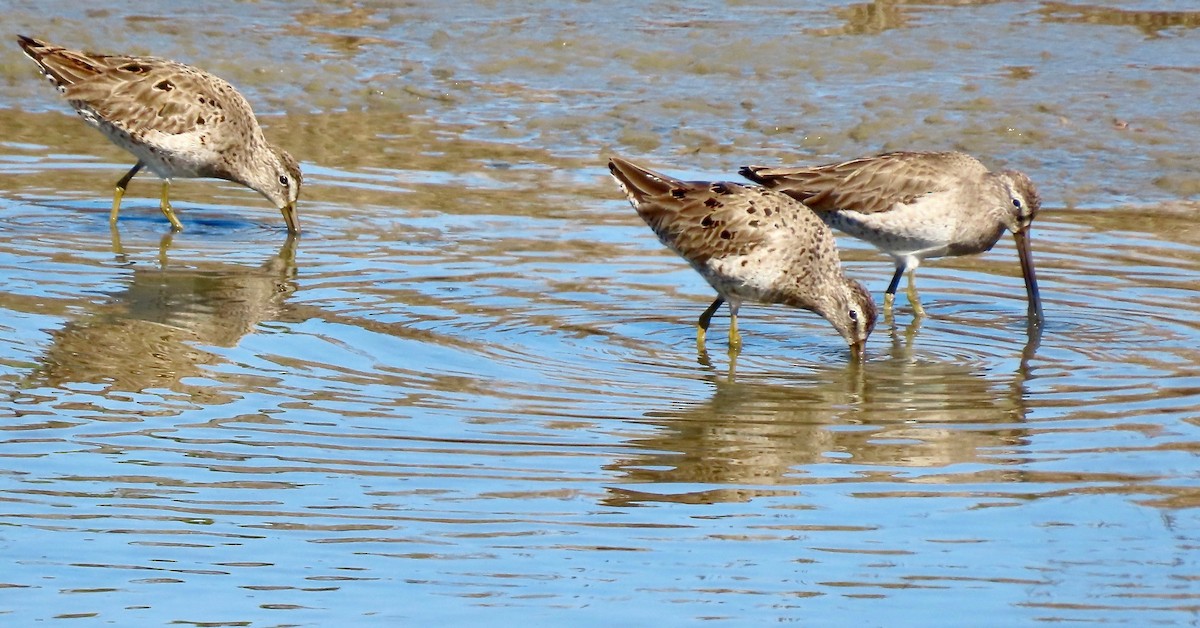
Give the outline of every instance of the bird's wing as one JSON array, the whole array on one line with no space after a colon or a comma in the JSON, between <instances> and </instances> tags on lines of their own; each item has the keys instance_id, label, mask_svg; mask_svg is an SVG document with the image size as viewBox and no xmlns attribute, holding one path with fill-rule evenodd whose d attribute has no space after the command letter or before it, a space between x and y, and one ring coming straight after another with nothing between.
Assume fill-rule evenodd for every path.
<instances>
[{"instance_id":1,"label":"bird's wing","mask_svg":"<svg viewBox=\"0 0 1200 628\"><path fill-rule=\"evenodd\" d=\"M749 166L740 169L740 174L766 187L783 192L819 212L851 210L863 213L887 212L898 205L911 203L918 197L944 189L952 177L985 174L987 169L972 157L961 153L893 152L834 164L803 168L776 168Z\"/></svg>"},{"instance_id":2,"label":"bird's wing","mask_svg":"<svg viewBox=\"0 0 1200 628\"><path fill-rule=\"evenodd\" d=\"M129 134L147 141L149 135L160 134L171 136L219 126L229 120L252 115L248 104L228 82L196 68L165 59L116 55L103 55L70 50L28 37L19 37L19 43L24 51L76 106Z\"/></svg>"},{"instance_id":3,"label":"bird's wing","mask_svg":"<svg viewBox=\"0 0 1200 628\"><path fill-rule=\"evenodd\" d=\"M610 162L610 170L643 220L653 229L663 243L694 264L703 265L711 258L745 255L756 248L770 243L780 236L782 227L800 220L812 221L814 228L824 228L819 219L808 209L787 196L759 187L727 182L694 182L684 181L643 168L620 158L612 158Z\"/></svg>"}]
</instances>

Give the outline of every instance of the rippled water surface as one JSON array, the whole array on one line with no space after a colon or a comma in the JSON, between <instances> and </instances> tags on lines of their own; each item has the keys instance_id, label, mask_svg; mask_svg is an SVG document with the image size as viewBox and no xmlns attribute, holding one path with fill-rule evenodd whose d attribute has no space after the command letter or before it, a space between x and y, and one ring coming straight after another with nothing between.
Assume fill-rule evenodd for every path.
<instances>
[{"instance_id":1,"label":"rippled water surface","mask_svg":"<svg viewBox=\"0 0 1200 628\"><path fill-rule=\"evenodd\" d=\"M82 10L77 2L8 2L4 30L102 51L150 53L200 64L237 84L260 112L267 133L303 161L302 237L286 238L280 215L252 191L216 181L176 181L172 199L187 230L170 236L149 174L133 180L116 234L106 224L113 183L133 161L76 118L10 40L0 48L0 621L7 625L345 626L350 625L689 625L705 621L733 625L1192 625L1200 623L1200 297L1200 162L1200 13L1188 2L643 3L625 2L330 2L124 3ZM723 350L728 319L714 320L708 355L696 355L693 323L713 295L699 277L653 238L607 176L603 157L618 153L690 178L732 178L743 163L822 163L895 148L961 150L1032 175L1045 201L1033 235L1048 324L1040 338L1026 334L1024 292L1011 239L982 256L931 261L918 280L929 317L917 323L902 296L894 320L880 322L861 366L818 316L777 307L745 306L741 319L745 348L734 364ZM893 266L867 245L840 239L848 271L881 295Z\"/></svg>"}]
</instances>

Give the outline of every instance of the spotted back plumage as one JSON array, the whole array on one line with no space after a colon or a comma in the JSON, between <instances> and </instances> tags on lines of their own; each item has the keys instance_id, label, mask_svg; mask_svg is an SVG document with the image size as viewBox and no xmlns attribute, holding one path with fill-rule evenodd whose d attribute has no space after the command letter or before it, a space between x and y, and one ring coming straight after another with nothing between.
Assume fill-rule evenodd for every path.
<instances>
[{"instance_id":1,"label":"spotted back plumage","mask_svg":"<svg viewBox=\"0 0 1200 628\"><path fill-rule=\"evenodd\" d=\"M777 168L758 166L743 166L738 172L752 181L787 194L819 212L849 210L865 213L885 212L899 205L912 203L920 196L945 190L947 185L946 172L954 172L964 177L981 176L988 172L985 166L971 156L956 152L923 152L899 151L832 164L809 167Z\"/></svg>"},{"instance_id":2,"label":"spotted back plumage","mask_svg":"<svg viewBox=\"0 0 1200 628\"><path fill-rule=\"evenodd\" d=\"M19 45L87 123L101 131L116 144L134 154L139 161L163 179L178 177L212 177L234 181L257 191L283 211L290 230L298 230L295 212L301 181L298 163L289 154L267 141L248 102L229 82L192 66L161 58L102 54L71 50L29 37L18 36Z\"/></svg>"},{"instance_id":3,"label":"spotted back plumage","mask_svg":"<svg viewBox=\"0 0 1200 628\"><path fill-rule=\"evenodd\" d=\"M257 143L267 143L255 124L249 125L254 119L251 107L232 85L216 76L194 67L161 58L97 54L71 50L27 37L20 37L20 46L79 112L94 125L102 122L113 126L141 142L169 144L171 136L207 131L204 145L216 152L231 150L234 139L248 132ZM212 130L227 125L236 126L241 133L211 133Z\"/></svg>"},{"instance_id":4,"label":"spotted back plumage","mask_svg":"<svg viewBox=\"0 0 1200 628\"><path fill-rule=\"evenodd\" d=\"M818 255L827 257L836 251L832 238L819 237L829 229L811 212L787 197L758 186L752 187L730 182L694 182L682 181L641 167L619 158L610 160L610 169L638 213L664 244L693 264L704 265L712 258L747 255L759 247L768 246L787 229L811 231L818 235L812 241Z\"/></svg>"},{"instance_id":5,"label":"spotted back plumage","mask_svg":"<svg viewBox=\"0 0 1200 628\"><path fill-rule=\"evenodd\" d=\"M786 195L760 187L728 182L683 181L614 157L609 162L610 171L638 213L664 244L688 261L720 295L735 304L743 300L785 304L815 311L830 321L850 344L861 344L875 324L875 307L864 286L844 277L832 232L811 210Z\"/></svg>"}]
</instances>

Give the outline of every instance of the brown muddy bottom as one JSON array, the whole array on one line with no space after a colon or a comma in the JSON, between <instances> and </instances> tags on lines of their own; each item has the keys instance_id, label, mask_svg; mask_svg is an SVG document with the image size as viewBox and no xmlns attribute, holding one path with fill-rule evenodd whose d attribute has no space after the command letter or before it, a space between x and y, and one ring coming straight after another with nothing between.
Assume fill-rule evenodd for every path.
<instances>
[{"instance_id":1,"label":"brown muddy bottom","mask_svg":"<svg viewBox=\"0 0 1200 628\"><path fill-rule=\"evenodd\" d=\"M133 162L80 122L11 44L0 70L0 371L0 500L2 616L14 625L84 618L111 624L292 625L563 622L579 625L809 622L875 625L1086 623L1173 625L1196 623L1197 422L1200 417L1200 229L1196 225L1200 34L1187 3L813 3L802 8L751 2L649 6L638 3L239 3L191 8L156 2L81 13L75 4L41 1L10 6L10 30L101 51L152 53L195 63L232 80L260 111L268 134L304 161L301 238L287 238L278 212L253 192L217 181L176 181L172 197L186 231L169 236L152 176L133 180L116 235L106 224L113 183ZM741 318L745 347L735 363L724 352L727 317L714 319L708 355L696 355L693 326L712 291L641 223L606 174L604 156L620 154L689 178L733 178L742 163L822 162L896 149L966 149L992 166L1027 170L1045 198L1032 238L1048 323L1040 337L1026 334L1024 292L1011 239L981 257L930 261L917 282L930 318L915 322L903 296L894 319L880 322L860 366L828 324L808 312L746 305ZM880 296L892 271L890 260L858 242L840 239L847 270Z\"/></svg>"}]
</instances>

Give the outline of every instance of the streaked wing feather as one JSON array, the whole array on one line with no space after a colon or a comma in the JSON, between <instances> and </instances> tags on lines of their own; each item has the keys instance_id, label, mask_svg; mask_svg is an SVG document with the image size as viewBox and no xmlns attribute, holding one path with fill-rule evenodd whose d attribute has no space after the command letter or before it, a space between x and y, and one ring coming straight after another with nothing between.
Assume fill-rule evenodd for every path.
<instances>
[{"instance_id":1,"label":"streaked wing feather","mask_svg":"<svg viewBox=\"0 0 1200 628\"><path fill-rule=\"evenodd\" d=\"M113 56L104 58L108 65L105 72L93 75L66 87L65 95L68 99L81 102L112 124L133 135L142 136L151 132L173 135L191 132L203 124L212 124L214 116L222 115L211 104L216 97L209 83L217 77L202 76L200 71L178 63L157 59Z\"/></svg>"},{"instance_id":2,"label":"streaked wing feather","mask_svg":"<svg viewBox=\"0 0 1200 628\"><path fill-rule=\"evenodd\" d=\"M769 168L753 166L741 169L743 175L769 188L777 190L801 201L816 211L854 210L865 214L887 211L900 204L912 203L917 197L944 189L946 169L951 167L960 168L973 162L980 171L986 172L985 168L975 160L959 153L894 152L835 164L805 168Z\"/></svg>"},{"instance_id":3,"label":"streaked wing feather","mask_svg":"<svg viewBox=\"0 0 1200 628\"><path fill-rule=\"evenodd\" d=\"M36 40L31 39L29 43L22 41L22 47L31 58L58 84L64 87L89 79L103 72L106 67L102 56L94 55L65 49Z\"/></svg>"},{"instance_id":4,"label":"streaked wing feather","mask_svg":"<svg viewBox=\"0 0 1200 628\"><path fill-rule=\"evenodd\" d=\"M612 169L639 214L664 243L694 264L704 265L710 258L744 255L777 237L781 227L791 221L808 219L819 225L819 220L808 209L786 196L760 187L728 182L705 182L683 181L642 168L623 160L614 159Z\"/></svg>"}]
</instances>

